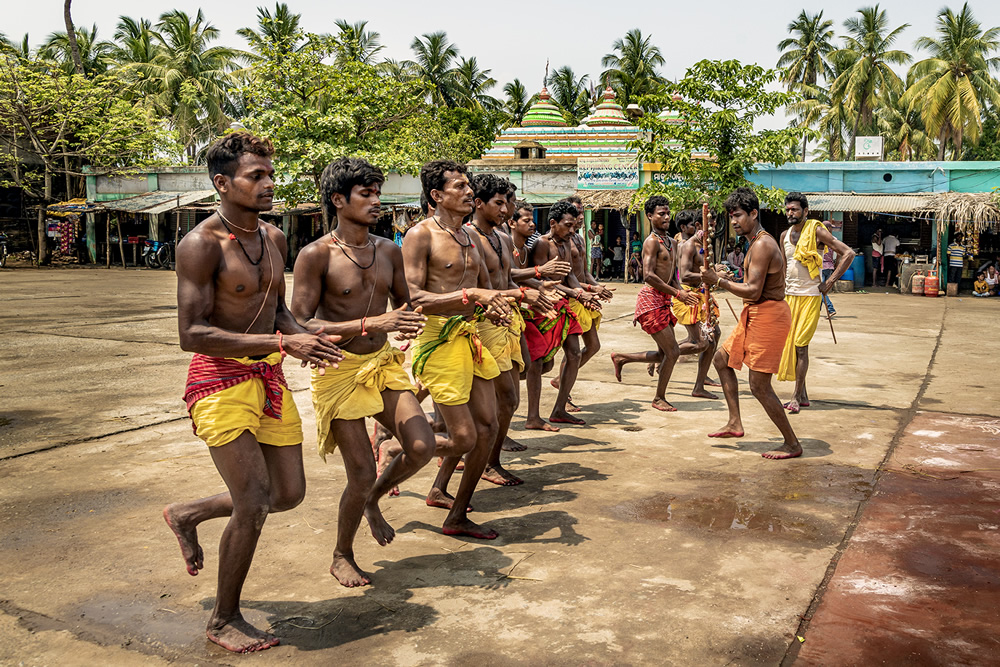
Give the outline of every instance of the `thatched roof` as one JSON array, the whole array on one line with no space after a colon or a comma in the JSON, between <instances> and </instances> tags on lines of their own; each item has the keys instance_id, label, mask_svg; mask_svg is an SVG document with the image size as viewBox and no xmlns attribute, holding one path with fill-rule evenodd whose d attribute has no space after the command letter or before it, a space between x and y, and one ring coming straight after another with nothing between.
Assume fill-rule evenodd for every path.
<instances>
[{"instance_id":1,"label":"thatched roof","mask_svg":"<svg viewBox=\"0 0 1000 667\"><path fill-rule=\"evenodd\" d=\"M994 193L963 193L949 192L934 194L924 206L915 211L915 215L926 218L933 217L938 220L954 222L958 230L965 232L974 230L980 232L987 228L1000 226L1000 206Z\"/></svg>"},{"instance_id":2,"label":"thatched roof","mask_svg":"<svg viewBox=\"0 0 1000 667\"><path fill-rule=\"evenodd\" d=\"M595 209L607 208L622 211L630 209L635 190L578 190L577 194L581 199L586 208Z\"/></svg>"}]
</instances>

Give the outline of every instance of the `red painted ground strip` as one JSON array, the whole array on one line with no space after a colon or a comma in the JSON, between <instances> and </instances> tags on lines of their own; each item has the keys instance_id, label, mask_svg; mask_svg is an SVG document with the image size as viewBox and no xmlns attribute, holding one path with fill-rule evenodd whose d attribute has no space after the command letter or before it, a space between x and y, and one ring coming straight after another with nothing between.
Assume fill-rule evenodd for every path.
<instances>
[{"instance_id":1,"label":"red painted ground strip","mask_svg":"<svg viewBox=\"0 0 1000 667\"><path fill-rule=\"evenodd\" d=\"M864 512L798 648L795 665L1000 665L1000 419L919 412L907 429Z\"/></svg>"}]
</instances>

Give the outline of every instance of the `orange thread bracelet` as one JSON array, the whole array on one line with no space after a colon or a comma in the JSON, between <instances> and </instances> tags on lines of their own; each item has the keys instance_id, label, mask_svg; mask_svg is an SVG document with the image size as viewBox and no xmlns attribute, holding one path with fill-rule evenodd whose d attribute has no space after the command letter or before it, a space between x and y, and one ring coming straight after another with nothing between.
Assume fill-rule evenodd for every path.
<instances>
[{"instance_id":1,"label":"orange thread bracelet","mask_svg":"<svg viewBox=\"0 0 1000 667\"><path fill-rule=\"evenodd\" d=\"M366 317L362 317L361 320L361 335L365 336L369 335L366 329L365 321L366 323Z\"/></svg>"},{"instance_id":2,"label":"orange thread bracelet","mask_svg":"<svg viewBox=\"0 0 1000 667\"><path fill-rule=\"evenodd\" d=\"M535 268L535 275L536 279L541 279L542 277L540 270L540 269L537 265L533 268Z\"/></svg>"},{"instance_id":3,"label":"orange thread bracelet","mask_svg":"<svg viewBox=\"0 0 1000 667\"><path fill-rule=\"evenodd\" d=\"M462 300L463 304L468 305L469 301L467 293L467 288L462 288Z\"/></svg>"},{"instance_id":4,"label":"orange thread bracelet","mask_svg":"<svg viewBox=\"0 0 1000 667\"><path fill-rule=\"evenodd\" d=\"M276 333L278 340L279 351L282 358L286 357L286 353L283 348L283 334L279 329Z\"/></svg>"}]
</instances>

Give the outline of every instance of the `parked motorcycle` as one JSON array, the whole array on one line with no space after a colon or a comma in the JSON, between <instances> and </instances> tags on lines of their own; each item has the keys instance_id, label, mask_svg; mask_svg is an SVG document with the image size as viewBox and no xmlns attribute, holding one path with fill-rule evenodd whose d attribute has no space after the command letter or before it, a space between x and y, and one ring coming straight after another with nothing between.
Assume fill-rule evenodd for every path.
<instances>
[{"instance_id":1,"label":"parked motorcycle","mask_svg":"<svg viewBox=\"0 0 1000 667\"><path fill-rule=\"evenodd\" d=\"M162 268L169 269L174 245L173 241L164 242L147 239L144 243L142 258L147 267L151 269Z\"/></svg>"}]
</instances>

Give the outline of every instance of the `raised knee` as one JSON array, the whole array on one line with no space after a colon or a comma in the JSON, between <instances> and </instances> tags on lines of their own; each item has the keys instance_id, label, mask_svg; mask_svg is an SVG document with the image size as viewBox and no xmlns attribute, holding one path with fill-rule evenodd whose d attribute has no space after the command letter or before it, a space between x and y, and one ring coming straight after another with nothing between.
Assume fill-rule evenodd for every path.
<instances>
[{"instance_id":1,"label":"raised knee","mask_svg":"<svg viewBox=\"0 0 1000 667\"><path fill-rule=\"evenodd\" d=\"M296 488L283 490L280 494L270 499L270 512L279 512L291 510L299 505L304 498L305 492L304 485Z\"/></svg>"},{"instance_id":2,"label":"raised knee","mask_svg":"<svg viewBox=\"0 0 1000 667\"><path fill-rule=\"evenodd\" d=\"M728 359L726 354L724 350L720 349L715 353L713 359L713 363L716 369L722 369L728 367Z\"/></svg>"}]
</instances>

